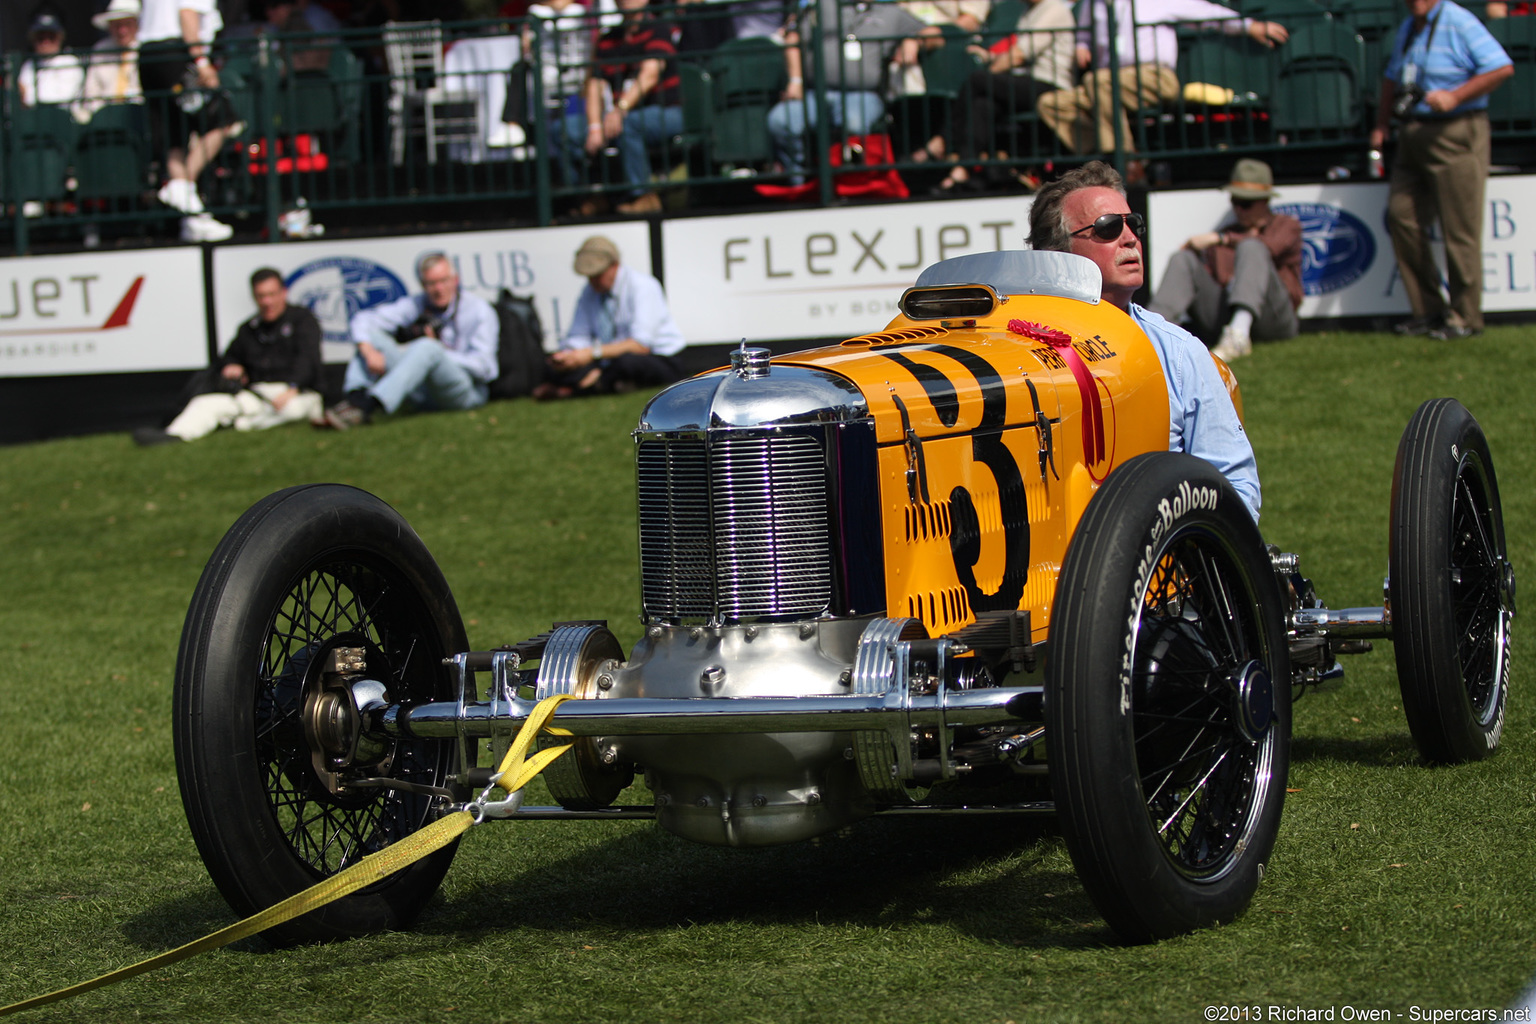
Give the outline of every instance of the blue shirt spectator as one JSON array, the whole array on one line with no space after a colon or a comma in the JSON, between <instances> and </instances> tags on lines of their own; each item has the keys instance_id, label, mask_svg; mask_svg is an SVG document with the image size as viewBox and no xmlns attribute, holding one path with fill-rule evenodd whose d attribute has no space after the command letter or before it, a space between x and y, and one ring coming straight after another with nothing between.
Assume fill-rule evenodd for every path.
<instances>
[{"instance_id":1,"label":"blue shirt spectator","mask_svg":"<svg viewBox=\"0 0 1536 1024\"><path fill-rule=\"evenodd\" d=\"M616 244L604 236L586 238L576 255L573 270L586 280L560 349L549 356L549 377L533 391L536 399L563 398L582 394L623 391L672 383L682 377L682 369L675 357L687 344L670 313L661 284L653 276L622 265Z\"/></svg>"},{"instance_id":2,"label":"blue shirt spectator","mask_svg":"<svg viewBox=\"0 0 1536 1024\"><path fill-rule=\"evenodd\" d=\"M583 288L562 344L563 348L581 348L631 338L646 346L654 355L675 356L687 345L669 310L661 284L653 277L619 263L612 289L604 294L589 284Z\"/></svg>"},{"instance_id":3,"label":"blue shirt spectator","mask_svg":"<svg viewBox=\"0 0 1536 1024\"><path fill-rule=\"evenodd\" d=\"M1384 75L1402 90L1416 88L1424 93L1454 89L1471 78L1511 64L1511 59L1476 16L1451 0L1440 0L1428 18L1423 29L1415 32L1412 18L1405 19L1400 27ZM1464 102L1447 112L1434 110L1422 99L1412 107L1413 115L1421 118L1452 117L1474 110L1486 110L1489 100L1488 93L1483 93Z\"/></svg>"},{"instance_id":4,"label":"blue shirt spectator","mask_svg":"<svg viewBox=\"0 0 1536 1024\"><path fill-rule=\"evenodd\" d=\"M498 376L498 357L499 323L494 308L486 301L472 294L460 292L443 310L429 310L428 298L425 294L411 295L392 302L360 311L350 320L350 334L353 342L368 342L380 332L392 336L401 329L422 320L424 316L435 316L441 323L436 337L450 359L462 366L479 382L487 383Z\"/></svg>"},{"instance_id":5,"label":"blue shirt spectator","mask_svg":"<svg viewBox=\"0 0 1536 1024\"><path fill-rule=\"evenodd\" d=\"M369 423L377 410L394 413L408 399L422 409L466 410L482 405L488 400L488 383L498 376L499 319L487 301L461 290L458 275L447 255L432 251L418 262L418 277L424 293L361 311L351 318L348 331L358 347L345 372L346 399L326 409L313 424L342 431Z\"/></svg>"}]
</instances>

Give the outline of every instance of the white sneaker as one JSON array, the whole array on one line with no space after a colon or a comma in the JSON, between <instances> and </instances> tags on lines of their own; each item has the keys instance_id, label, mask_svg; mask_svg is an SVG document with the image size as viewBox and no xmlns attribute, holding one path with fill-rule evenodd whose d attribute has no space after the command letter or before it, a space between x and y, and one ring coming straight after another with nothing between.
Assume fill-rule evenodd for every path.
<instances>
[{"instance_id":1,"label":"white sneaker","mask_svg":"<svg viewBox=\"0 0 1536 1024\"><path fill-rule=\"evenodd\" d=\"M1218 342L1211 351L1225 362L1229 363L1235 360L1251 354L1252 348L1251 336L1243 334L1238 334L1230 324L1223 328Z\"/></svg>"},{"instance_id":2,"label":"white sneaker","mask_svg":"<svg viewBox=\"0 0 1536 1024\"><path fill-rule=\"evenodd\" d=\"M160 202L187 215L194 215L204 213L205 209L193 183L184 179L171 179L158 191L157 196Z\"/></svg>"},{"instance_id":3,"label":"white sneaker","mask_svg":"<svg viewBox=\"0 0 1536 1024\"><path fill-rule=\"evenodd\" d=\"M200 213L183 218L181 225L181 237L183 241L193 243L228 241L234 230L228 225L218 221L206 213Z\"/></svg>"},{"instance_id":4,"label":"white sneaker","mask_svg":"<svg viewBox=\"0 0 1536 1024\"><path fill-rule=\"evenodd\" d=\"M523 146L527 140L526 130L519 124L507 122L498 122L488 130L486 138L486 146L493 148L507 148Z\"/></svg>"}]
</instances>

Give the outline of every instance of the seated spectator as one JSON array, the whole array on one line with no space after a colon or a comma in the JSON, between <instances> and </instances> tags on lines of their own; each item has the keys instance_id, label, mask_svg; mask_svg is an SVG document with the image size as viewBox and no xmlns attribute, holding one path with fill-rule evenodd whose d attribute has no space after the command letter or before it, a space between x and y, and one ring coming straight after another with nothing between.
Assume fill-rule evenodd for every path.
<instances>
[{"instance_id":1,"label":"seated spectator","mask_svg":"<svg viewBox=\"0 0 1536 1024\"><path fill-rule=\"evenodd\" d=\"M234 230L207 213L197 187L198 178L238 124L238 117L210 57L211 42L223 23L215 0L141 0L139 67L141 81L148 98L146 106L153 149L164 154L167 181L156 195L162 203L182 213L181 238L189 242L213 242L227 240Z\"/></svg>"},{"instance_id":2,"label":"seated spectator","mask_svg":"<svg viewBox=\"0 0 1536 1024\"><path fill-rule=\"evenodd\" d=\"M394 413L408 400L422 410L466 410L482 406L488 399L488 384L498 376L499 322L494 308L480 297L461 291L459 277L445 253L435 251L420 258L416 273L425 293L360 311L350 319L350 333L358 348L347 366L344 383L348 396L312 421L315 426L343 430L369 423L376 412Z\"/></svg>"},{"instance_id":3,"label":"seated spectator","mask_svg":"<svg viewBox=\"0 0 1536 1024\"><path fill-rule=\"evenodd\" d=\"M1192 332L1207 342L1220 331L1214 352L1228 362L1251 353L1252 339L1289 339L1299 332L1297 310L1302 300L1302 226L1295 217L1270 211L1269 200L1276 195L1271 168L1257 159L1239 159L1225 188L1231 198L1231 207L1215 230L1194 235L1171 257L1149 308L1172 323L1186 322Z\"/></svg>"},{"instance_id":4,"label":"seated spectator","mask_svg":"<svg viewBox=\"0 0 1536 1024\"><path fill-rule=\"evenodd\" d=\"M981 32L991 8L991 0L900 0L899 6L924 24L931 26L954 24L968 33Z\"/></svg>"},{"instance_id":5,"label":"seated spectator","mask_svg":"<svg viewBox=\"0 0 1536 1024\"><path fill-rule=\"evenodd\" d=\"M662 210L661 198L649 188L651 170L647 147L659 145L682 131L683 120L673 27L649 14L646 0L619 0L622 22L598 38L592 72L585 84L585 112L569 114L562 123L564 138L560 150L566 183L578 182L577 160L596 156L611 144L617 144L626 181L630 188L629 199L615 207L622 214L649 214Z\"/></svg>"},{"instance_id":6,"label":"seated spectator","mask_svg":"<svg viewBox=\"0 0 1536 1024\"><path fill-rule=\"evenodd\" d=\"M138 28L139 0L111 0L106 10L93 16L93 25L109 34L94 45L84 80L82 99L74 108L75 118L84 124L96 110L109 103L142 103L143 99L138 70Z\"/></svg>"},{"instance_id":7,"label":"seated spectator","mask_svg":"<svg viewBox=\"0 0 1536 1024\"><path fill-rule=\"evenodd\" d=\"M986 69L972 72L955 102L949 120L951 131L960 136L959 161L937 189L941 193L965 189L972 180L965 162L974 158L1007 157L1002 145L1010 134L1016 114L1033 111L1039 98L1049 92L1073 87L1075 50L1073 9L1063 0L1030 0L1027 10L1021 15L1014 34L992 51L970 47L989 64ZM944 157L947 149L944 136L936 136L928 142L924 156Z\"/></svg>"},{"instance_id":8,"label":"seated spectator","mask_svg":"<svg viewBox=\"0 0 1536 1024\"><path fill-rule=\"evenodd\" d=\"M1154 0L1137 4L1130 0L1082 0L1076 12L1079 28L1076 55L1078 66L1089 70L1077 88L1057 90L1041 97L1036 106L1043 121L1057 134L1068 153L1115 151L1117 135L1124 150L1136 150L1126 112L1180 98L1180 85L1175 70L1178 48L1175 22L1200 22L1230 34L1247 34L1268 48L1287 41L1289 31L1279 23L1237 17L1233 10L1207 0ZM1127 168L1126 185L1137 185L1146 177L1139 161ZM1118 92L1120 98L1118 119L1113 95Z\"/></svg>"},{"instance_id":9,"label":"seated spectator","mask_svg":"<svg viewBox=\"0 0 1536 1024\"><path fill-rule=\"evenodd\" d=\"M210 386L216 390L195 395L165 429L142 428L133 433L136 443L145 446L198 439L222 427L244 431L265 429L286 423L312 419L323 411L322 387L321 328L313 312L302 306L289 304L281 273L273 268L260 268L251 277L251 290L259 312L241 325L229 347L204 375L198 391Z\"/></svg>"},{"instance_id":10,"label":"seated spectator","mask_svg":"<svg viewBox=\"0 0 1536 1024\"><path fill-rule=\"evenodd\" d=\"M86 72L76 54L62 52L65 39L64 27L54 15L43 13L34 19L27 33L33 53L21 66L18 75L21 103L29 106L72 103L81 97Z\"/></svg>"},{"instance_id":11,"label":"seated spectator","mask_svg":"<svg viewBox=\"0 0 1536 1024\"><path fill-rule=\"evenodd\" d=\"M835 141L848 134L868 134L886 113L880 91L889 62L908 67L917 63L923 23L895 5L855 3L850 0L818 0L808 17L822 21L822 65L831 135ZM806 140L817 124L818 108L814 89L806 90L803 72L816 67L813 56L802 52L814 35L809 30L788 35L785 53L788 80L783 99L768 112L768 126L780 164L791 176L792 184L800 184L807 161Z\"/></svg>"},{"instance_id":12,"label":"seated spectator","mask_svg":"<svg viewBox=\"0 0 1536 1024\"><path fill-rule=\"evenodd\" d=\"M675 357L686 344L667 306L664 289L654 277L622 265L616 244L602 235L587 238L575 254L574 272L587 278L560 349L549 356L550 377L532 392L539 399L571 397L582 394L631 391L640 387L662 386L679 380L684 375Z\"/></svg>"},{"instance_id":13,"label":"seated spectator","mask_svg":"<svg viewBox=\"0 0 1536 1024\"><path fill-rule=\"evenodd\" d=\"M539 50L538 62L544 109L549 125L560 125L568 115L581 114L585 109L584 89L593 46L596 22L587 15L587 7L579 0L549 0L529 5L522 33L523 54L532 54L537 34ZM531 107L531 61L526 59L517 61L510 73L502 118L504 128L498 138L504 145L521 146L530 136L535 114ZM541 23L536 34L532 23L535 18Z\"/></svg>"}]
</instances>

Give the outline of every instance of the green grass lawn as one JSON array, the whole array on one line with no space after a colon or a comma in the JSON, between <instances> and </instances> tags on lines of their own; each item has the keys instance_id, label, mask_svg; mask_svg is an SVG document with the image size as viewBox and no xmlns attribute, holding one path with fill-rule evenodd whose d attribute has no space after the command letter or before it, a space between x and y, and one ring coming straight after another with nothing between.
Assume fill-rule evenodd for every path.
<instances>
[{"instance_id":1,"label":"green grass lawn","mask_svg":"<svg viewBox=\"0 0 1536 1024\"><path fill-rule=\"evenodd\" d=\"M876 819L822 842L751 852L696 847L643 822L490 824L467 835L441 893L413 931L281 952L253 939L19 1020L656 1022L660 1021L1203 1021L1209 1004L1286 1008L1390 1010L1504 1007L1536 971L1536 719L1532 712L1532 609L1516 620L1513 681L1503 749L1491 761L1447 769L1420 765L1403 719L1389 644L1345 663L1349 673L1297 705L1291 787L1276 853L1250 912L1232 925L1147 947L1122 946L1088 904L1060 838L1048 824ZM0 1005L61 987L183 943L233 920L195 852L179 802L170 735L171 678L182 619L204 561L233 519L264 494L297 482L342 480L379 494L409 517L445 570L476 647L525 638L562 619L607 618L627 647L639 636L631 430L646 395L544 406L506 402L472 413L401 418L339 436L292 428L139 451L119 434L0 449L0 808ZM1326 333L1260 348L1237 368L1262 476L1266 538L1295 553L1331 607L1381 604L1392 459L1403 425L1424 398L1455 395L1483 422L1496 460L1512 557L1528 584L1535 570L1536 328L1499 327L1459 347L1371 334Z\"/></svg>"}]
</instances>

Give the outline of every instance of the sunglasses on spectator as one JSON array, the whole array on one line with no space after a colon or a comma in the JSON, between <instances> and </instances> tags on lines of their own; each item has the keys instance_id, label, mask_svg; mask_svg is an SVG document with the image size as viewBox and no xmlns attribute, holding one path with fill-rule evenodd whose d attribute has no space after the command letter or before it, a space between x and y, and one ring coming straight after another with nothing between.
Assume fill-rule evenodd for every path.
<instances>
[{"instance_id":1,"label":"sunglasses on spectator","mask_svg":"<svg viewBox=\"0 0 1536 1024\"><path fill-rule=\"evenodd\" d=\"M1137 237L1144 237L1145 219L1138 213L1109 213L1100 216L1090 224L1070 233L1071 237L1078 237L1090 232L1100 241L1111 242L1119 238L1127 224Z\"/></svg>"},{"instance_id":2,"label":"sunglasses on spectator","mask_svg":"<svg viewBox=\"0 0 1536 1024\"><path fill-rule=\"evenodd\" d=\"M1233 206L1245 210L1251 208L1261 200L1255 199L1233 197L1231 201Z\"/></svg>"}]
</instances>

